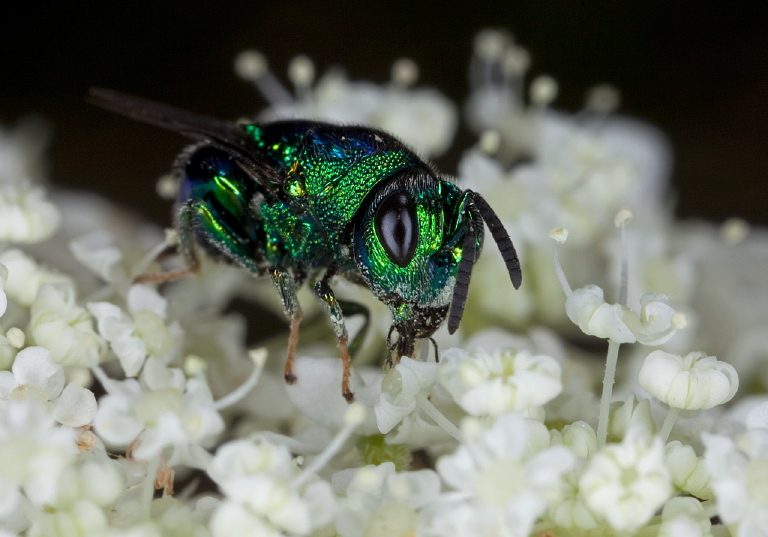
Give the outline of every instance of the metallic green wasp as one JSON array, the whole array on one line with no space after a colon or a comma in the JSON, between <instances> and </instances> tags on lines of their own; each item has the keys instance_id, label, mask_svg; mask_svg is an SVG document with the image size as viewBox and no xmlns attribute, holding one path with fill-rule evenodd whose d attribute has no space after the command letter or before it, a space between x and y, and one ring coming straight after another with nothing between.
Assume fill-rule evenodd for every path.
<instances>
[{"instance_id":1,"label":"metallic green wasp","mask_svg":"<svg viewBox=\"0 0 768 537\"><path fill-rule=\"evenodd\" d=\"M389 134L370 128L300 120L237 124L213 119L111 91L94 88L89 96L92 103L135 119L179 132L197 141L182 151L175 164L180 181L175 223L180 239L180 251L186 262L186 270L144 276L144 280L160 282L173 280L199 269L197 245L214 259L236 264L257 275L270 275L291 325L284 377L289 384L296 381L292 368L302 314L296 291L307 280L328 309L343 361L342 393L348 401L354 400L349 381L351 358L342 308L330 284L335 275L364 286L390 308L394 320L387 339L389 364L403 356L413 356L415 339L429 338L447 318L451 334L458 328L463 312L472 269L482 246L484 221L500 250L514 288L521 286L522 274L514 246L495 213L481 196L441 178L438 172Z\"/></svg>"}]
</instances>

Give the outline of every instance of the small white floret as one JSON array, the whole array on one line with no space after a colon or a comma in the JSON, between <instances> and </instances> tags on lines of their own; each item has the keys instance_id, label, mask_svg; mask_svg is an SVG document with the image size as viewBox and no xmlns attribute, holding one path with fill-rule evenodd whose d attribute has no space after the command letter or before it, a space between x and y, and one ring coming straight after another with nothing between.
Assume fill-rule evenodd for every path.
<instances>
[{"instance_id":1,"label":"small white floret","mask_svg":"<svg viewBox=\"0 0 768 537\"><path fill-rule=\"evenodd\" d=\"M712 477L711 486L716 499L718 516L727 524L732 535L739 537L751 537L765 534L766 522L768 518L768 498L766 486L768 478L768 429L760 428L748 430L736 439L723 436L704 433L702 437L705 446L704 461L707 468Z\"/></svg>"},{"instance_id":2,"label":"small white floret","mask_svg":"<svg viewBox=\"0 0 768 537\"><path fill-rule=\"evenodd\" d=\"M674 408L693 410L707 409L728 402L735 394L738 388L738 375L732 366L702 352L695 352L682 356L658 350L649 354L644 361L639 374L639 382L644 389L663 402Z\"/></svg>"},{"instance_id":3,"label":"small white floret","mask_svg":"<svg viewBox=\"0 0 768 537\"><path fill-rule=\"evenodd\" d=\"M25 253L17 249L9 249L0 253L0 262L7 267L8 271L4 288L7 296L24 306L29 307L34 300L41 285L58 281L63 282L72 282L69 277L55 272L39 265L35 260Z\"/></svg>"},{"instance_id":4,"label":"small white floret","mask_svg":"<svg viewBox=\"0 0 768 537\"><path fill-rule=\"evenodd\" d=\"M705 466L701 457L697 456L693 448L689 445L676 441L671 441L665 447L665 459L670 470L673 484L683 492L701 499L712 499L712 492L710 486L710 475Z\"/></svg>"},{"instance_id":5,"label":"small white floret","mask_svg":"<svg viewBox=\"0 0 768 537\"><path fill-rule=\"evenodd\" d=\"M621 443L608 445L591 458L580 480L579 486L581 493L591 510L605 519L613 529L625 531L634 531L646 523L671 495L672 487L669 472L665 464L662 441L657 437L652 437L642 429L631 429Z\"/></svg>"},{"instance_id":6,"label":"small white floret","mask_svg":"<svg viewBox=\"0 0 768 537\"><path fill-rule=\"evenodd\" d=\"M610 304L605 301L603 289L594 285L589 285L582 288L574 290L568 297L566 301L566 312L569 318L573 322L586 334L611 340L617 343L632 343L636 341L636 337L626 322L625 317L631 317L632 313L627 307L619 304Z\"/></svg>"},{"instance_id":7,"label":"small white floret","mask_svg":"<svg viewBox=\"0 0 768 537\"><path fill-rule=\"evenodd\" d=\"M0 241L31 243L39 242L48 238L54 234L58 227L61 219L59 211L51 202L46 199L46 192L40 187L26 183L14 184L0 184L0 212L3 216L3 224L0 228Z\"/></svg>"},{"instance_id":8,"label":"small white floret","mask_svg":"<svg viewBox=\"0 0 768 537\"><path fill-rule=\"evenodd\" d=\"M534 355L525 350L503 349L490 353L478 348L470 353L456 348L445 351L440 363L440 378L443 385L460 406L470 414L475 416L488 415L499 415L511 410L524 412L533 407L542 406L562 392L561 367L554 358L544 355Z\"/></svg>"},{"instance_id":9,"label":"small white floret","mask_svg":"<svg viewBox=\"0 0 768 537\"><path fill-rule=\"evenodd\" d=\"M459 446L455 453L441 457L437 463L437 470L445 482L453 491L447 499L437 522L447 527L462 527L478 535L492 535L527 536L532 532L534 523L547 507L560 498L563 486L563 475L574 466L575 458L569 449L562 446L547 447L549 436L545 427L540 423L524 419L518 413L511 412L498 417L492 427L475 435L473 439Z\"/></svg>"}]
</instances>

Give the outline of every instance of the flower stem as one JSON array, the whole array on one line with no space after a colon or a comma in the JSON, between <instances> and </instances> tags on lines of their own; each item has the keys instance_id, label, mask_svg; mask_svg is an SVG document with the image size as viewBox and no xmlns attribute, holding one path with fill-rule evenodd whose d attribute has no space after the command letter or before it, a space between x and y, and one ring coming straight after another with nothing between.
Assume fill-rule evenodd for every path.
<instances>
[{"instance_id":1,"label":"flower stem","mask_svg":"<svg viewBox=\"0 0 768 537\"><path fill-rule=\"evenodd\" d=\"M620 343L610 340L609 342L604 379L603 384L598 421L597 438L600 446L605 445L607 438L609 416L612 397L612 390L615 380L615 376L618 358L618 354Z\"/></svg>"},{"instance_id":2,"label":"flower stem","mask_svg":"<svg viewBox=\"0 0 768 537\"><path fill-rule=\"evenodd\" d=\"M679 408L670 407L663 424L661 430L659 434L663 442L667 443L666 442L668 438L674 424L680 412Z\"/></svg>"},{"instance_id":3,"label":"flower stem","mask_svg":"<svg viewBox=\"0 0 768 537\"><path fill-rule=\"evenodd\" d=\"M110 393L110 388L112 381L106 374L101 367L97 366L92 366L91 370L93 374L102 386L103 389L108 393Z\"/></svg>"},{"instance_id":4,"label":"flower stem","mask_svg":"<svg viewBox=\"0 0 768 537\"><path fill-rule=\"evenodd\" d=\"M160 465L160 461L159 457L154 457L147 462L147 473L145 482L143 484L143 489L141 499L144 514L148 518L150 517L151 503L154 497L156 474Z\"/></svg>"},{"instance_id":5,"label":"flower stem","mask_svg":"<svg viewBox=\"0 0 768 537\"><path fill-rule=\"evenodd\" d=\"M558 279L563 290L567 298L572 294L572 290L568 282L560 263L559 256L559 245L556 245L553 251L553 262Z\"/></svg>"},{"instance_id":6,"label":"flower stem","mask_svg":"<svg viewBox=\"0 0 768 537\"><path fill-rule=\"evenodd\" d=\"M307 466L303 470L296 478L292 480L291 485L294 489L298 489L307 483L311 477L320 471L341 449L352 434L362 422L365 414L364 407L360 406L357 409L350 406L345 417L345 425L334 437L321 453ZM353 403L353 405L361 405L358 403Z\"/></svg>"},{"instance_id":7,"label":"flower stem","mask_svg":"<svg viewBox=\"0 0 768 537\"><path fill-rule=\"evenodd\" d=\"M628 294L628 248L625 225L620 225L620 241L621 263L621 268L618 303L626 306Z\"/></svg>"},{"instance_id":8,"label":"flower stem","mask_svg":"<svg viewBox=\"0 0 768 537\"><path fill-rule=\"evenodd\" d=\"M145 255L131 270L131 276L134 277L141 275L148 271L150 266L169 246L168 241L164 239L149 251Z\"/></svg>"}]
</instances>

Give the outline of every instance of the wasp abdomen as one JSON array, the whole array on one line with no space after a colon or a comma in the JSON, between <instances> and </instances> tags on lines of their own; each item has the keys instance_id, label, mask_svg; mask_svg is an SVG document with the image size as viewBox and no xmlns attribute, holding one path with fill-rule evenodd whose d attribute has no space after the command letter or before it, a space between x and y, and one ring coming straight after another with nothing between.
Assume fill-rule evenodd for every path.
<instances>
[{"instance_id":1,"label":"wasp abdomen","mask_svg":"<svg viewBox=\"0 0 768 537\"><path fill-rule=\"evenodd\" d=\"M182 211L188 210L194 213L193 221L198 241L215 257L221 257L222 252L229 261L239 264L251 265L255 262L263 261L263 252L266 239L261 220L254 214L250 203L258 191L258 185L237 163L229 154L213 146L204 146L192 152L182 169L179 196L179 203Z\"/></svg>"}]
</instances>

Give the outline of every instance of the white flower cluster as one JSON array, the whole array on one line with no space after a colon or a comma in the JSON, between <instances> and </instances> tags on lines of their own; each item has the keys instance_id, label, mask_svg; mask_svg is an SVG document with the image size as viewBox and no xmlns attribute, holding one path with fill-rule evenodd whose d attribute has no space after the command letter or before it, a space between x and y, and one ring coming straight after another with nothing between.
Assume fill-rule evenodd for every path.
<instances>
[{"instance_id":1,"label":"white flower cluster","mask_svg":"<svg viewBox=\"0 0 768 537\"><path fill-rule=\"evenodd\" d=\"M39 175L43 134L35 124L0 133L0 529L0 536L333 536L672 536L768 536L768 377L765 373L768 233L731 223L723 230L677 222L662 201L668 167L667 145L652 128L614 115L619 93L607 87L595 88L581 113L570 115L551 109L558 87L549 76L524 83L530 57L507 33L489 30L478 35L470 69L472 87L465 118L480 138L459 163L459 181L491 201L518 248L525 276L520 292L507 294L496 282L507 280L501 260L490 250L476 264L464 321L457 336L438 331L439 361L403 357L391 368L380 368L389 320L374 310L369 346L357 359L349 380L357 401L350 406L340 392L342 364L324 343L312 341L312 305L304 300L306 319L292 385L286 387L281 374L286 338L281 333L258 349L246 349L246 320L227 308L236 296L274 308L259 283L232 269L205 262L200 274L163 287L133 283L134 277L158 269L153 259L172 241L150 226L118 217L103 200L64 193L50 199ZM333 70L316 80L309 59L298 56L288 69L295 96L280 84L258 52L245 52L235 60L238 74L254 83L273 103L260 118L308 117L370 125L391 131L426 155L439 155L453 141L458 109L435 90L414 87L418 69L408 60L397 61L388 84L357 83ZM708 354L735 358L732 366Z\"/></svg>"},{"instance_id":2,"label":"white flower cluster","mask_svg":"<svg viewBox=\"0 0 768 537\"><path fill-rule=\"evenodd\" d=\"M0 132L0 214L4 215L0 229L0 240L21 243L36 243L51 237L57 229L60 219L59 211L47 198L47 194L39 182L37 165L47 142L46 126L30 121L19 126L13 133Z\"/></svg>"}]
</instances>

